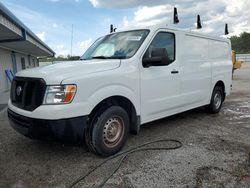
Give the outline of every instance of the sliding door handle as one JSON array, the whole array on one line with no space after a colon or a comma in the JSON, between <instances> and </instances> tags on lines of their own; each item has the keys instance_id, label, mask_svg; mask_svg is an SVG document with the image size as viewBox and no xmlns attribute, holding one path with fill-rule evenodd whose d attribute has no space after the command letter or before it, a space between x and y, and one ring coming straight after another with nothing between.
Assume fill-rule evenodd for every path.
<instances>
[{"instance_id":1,"label":"sliding door handle","mask_svg":"<svg viewBox=\"0 0 250 188\"><path fill-rule=\"evenodd\" d=\"M172 69L171 74L178 74L180 72L177 70L173 70Z\"/></svg>"}]
</instances>

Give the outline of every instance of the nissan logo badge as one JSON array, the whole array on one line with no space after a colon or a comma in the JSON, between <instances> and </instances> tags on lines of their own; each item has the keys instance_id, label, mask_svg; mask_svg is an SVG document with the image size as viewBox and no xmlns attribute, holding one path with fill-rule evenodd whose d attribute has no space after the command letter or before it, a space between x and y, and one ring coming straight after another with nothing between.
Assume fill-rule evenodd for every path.
<instances>
[{"instance_id":1,"label":"nissan logo badge","mask_svg":"<svg viewBox=\"0 0 250 188\"><path fill-rule=\"evenodd\" d=\"M17 97L18 96L20 96L22 91L22 87L20 86L18 86L16 90Z\"/></svg>"}]
</instances>

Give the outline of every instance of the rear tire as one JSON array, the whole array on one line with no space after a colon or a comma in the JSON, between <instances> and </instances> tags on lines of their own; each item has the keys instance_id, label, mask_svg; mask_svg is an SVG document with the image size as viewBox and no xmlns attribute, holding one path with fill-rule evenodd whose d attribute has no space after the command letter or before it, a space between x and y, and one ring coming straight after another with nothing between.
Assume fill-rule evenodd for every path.
<instances>
[{"instance_id":1,"label":"rear tire","mask_svg":"<svg viewBox=\"0 0 250 188\"><path fill-rule=\"evenodd\" d=\"M121 150L121 149L125 144L126 143L129 131L129 117L127 113L124 109L119 106L111 106L98 115L96 115L91 127L92 127L92 131L90 130L91 137L90 140L88 140L90 148L91 151L95 151L98 154L102 156L109 156L114 154Z\"/></svg>"},{"instance_id":2,"label":"rear tire","mask_svg":"<svg viewBox=\"0 0 250 188\"><path fill-rule=\"evenodd\" d=\"M206 106L206 110L210 113L213 114L219 113L220 110L222 106L224 99L224 92L221 86L215 86L214 90L213 91L211 99L210 104Z\"/></svg>"}]
</instances>

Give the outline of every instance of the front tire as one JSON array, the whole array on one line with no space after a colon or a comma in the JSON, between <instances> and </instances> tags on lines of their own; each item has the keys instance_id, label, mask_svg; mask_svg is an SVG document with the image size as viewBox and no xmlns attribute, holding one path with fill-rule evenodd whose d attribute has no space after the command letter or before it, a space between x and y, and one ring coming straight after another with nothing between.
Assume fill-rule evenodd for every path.
<instances>
[{"instance_id":1,"label":"front tire","mask_svg":"<svg viewBox=\"0 0 250 188\"><path fill-rule=\"evenodd\" d=\"M109 156L114 154L121 150L121 149L125 144L128 136L129 130L129 118L127 113L124 109L119 106L111 106L111 107L107 109L98 115L96 117L93 122L92 136L91 141L93 146L96 153L102 156Z\"/></svg>"},{"instance_id":2,"label":"front tire","mask_svg":"<svg viewBox=\"0 0 250 188\"><path fill-rule=\"evenodd\" d=\"M206 106L207 111L210 113L214 114L219 113L220 110L222 106L222 104L224 100L224 92L222 88L223 87L217 86L216 85L213 91L211 99L210 104Z\"/></svg>"}]
</instances>

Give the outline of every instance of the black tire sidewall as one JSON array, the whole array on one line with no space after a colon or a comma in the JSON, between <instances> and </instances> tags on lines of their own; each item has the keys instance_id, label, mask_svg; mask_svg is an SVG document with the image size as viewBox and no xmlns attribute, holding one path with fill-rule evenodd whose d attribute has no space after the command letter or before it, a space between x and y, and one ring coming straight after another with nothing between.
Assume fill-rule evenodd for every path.
<instances>
[{"instance_id":1,"label":"black tire sidewall","mask_svg":"<svg viewBox=\"0 0 250 188\"><path fill-rule=\"evenodd\" d=\"M127 139L129 131L129 118L127 113L122 107L118 106L111 106L111 107L107 109L97 117L98 118L94 121L92 135L92 142L95 149L98 154L104 156L109 156L114 154L121 150L121 149L124 145ZM103 139L103 132L104 126L107 120L113 116L118 116L121 118L122 118L124 125L124 133L122 139L118 145L112 148L107 147L104 142Z\"/></svg>"},{"instance_id":2,"label":"black tire sidewall","mask_svg":"<svg viewBox=\"0 0 250 188\"><path fill-rule=\"evenodd\" d=\"M217 86L216 86L213 91L212 97L211 99L210 108L212 113L218 113L220 110L222 106L223 100L223 91L221 87ZM217 92L220 92L221 98L221 103L219 107L217 108L216 109L214 98Z\"/></svg>"}]
</instances>

